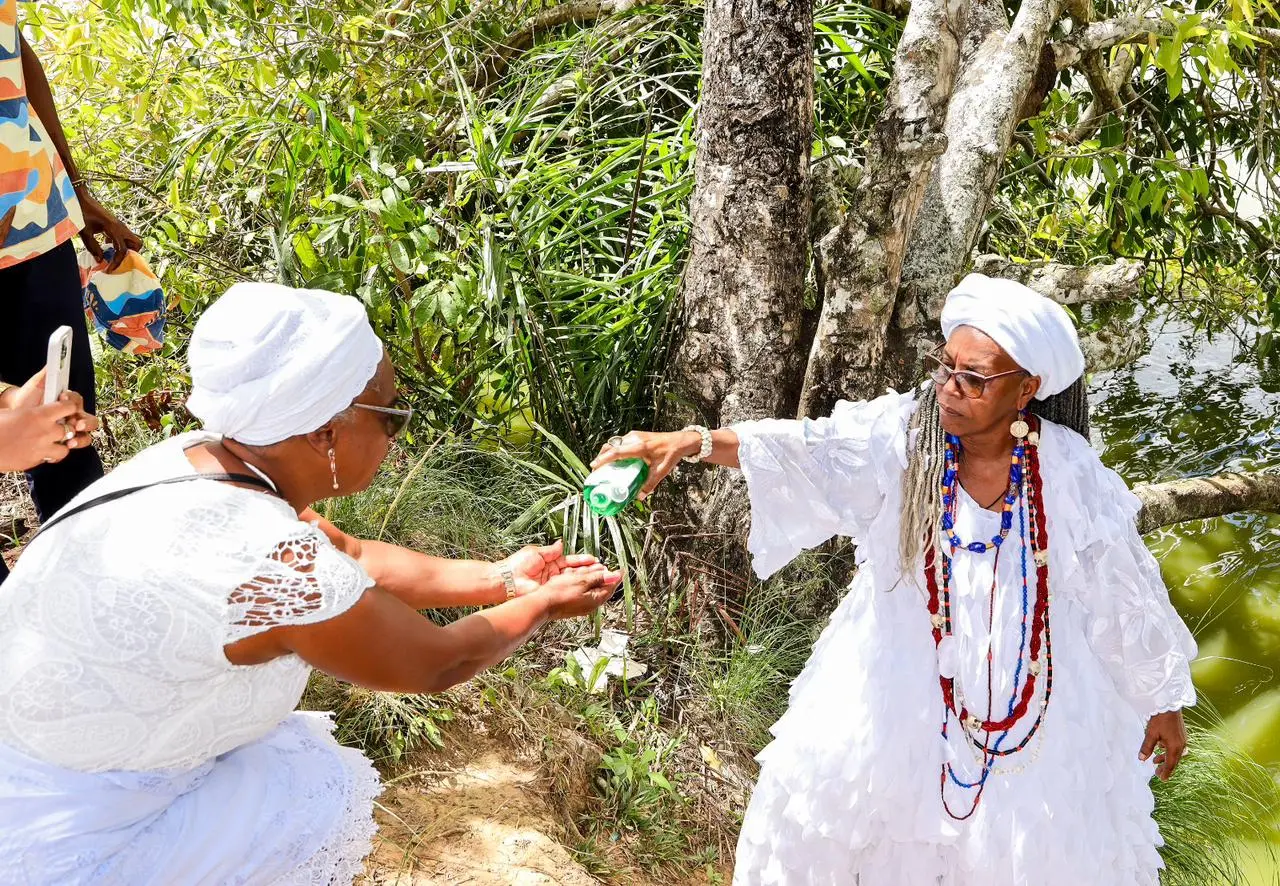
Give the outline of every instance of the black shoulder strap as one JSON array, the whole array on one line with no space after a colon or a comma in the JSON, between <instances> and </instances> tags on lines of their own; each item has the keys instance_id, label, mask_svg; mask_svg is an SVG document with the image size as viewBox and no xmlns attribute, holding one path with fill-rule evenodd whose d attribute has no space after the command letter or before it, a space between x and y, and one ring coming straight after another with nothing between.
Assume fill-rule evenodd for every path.
<instances>
[{"instance_id":1,"label":"black shoulder strap","mask_svg":"<svg viewBox=\"0 0 1280 886\"><path fill-rule=\"evenodd\" d=\"M241 484L261 489L274 495L279 494L271 485L258 476L247 474L219 473L198 473L157 481L152 483L118 489L75 506L59 513L40 527L32 541L45 531L67 519L78 515L97 506L112 502L146 489L198 480L208 480Z\"/></svg>"}]
</instances>

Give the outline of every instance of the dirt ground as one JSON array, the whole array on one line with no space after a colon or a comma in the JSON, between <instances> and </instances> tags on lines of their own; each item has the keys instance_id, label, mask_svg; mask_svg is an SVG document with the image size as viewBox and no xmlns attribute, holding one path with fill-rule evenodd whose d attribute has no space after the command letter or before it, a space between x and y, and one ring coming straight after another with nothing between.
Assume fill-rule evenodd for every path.
<instances>
[{"instance_id":1,"label":"dirt ground","mask_svg":"<svg viewBox=\"0 0 1280 886\"><path fill-rule=\"evenodd\" d=\"M563 831L544 796L545 781L535 768L489 748L470 760L463 759L442 769L422 771L409 779L388 785L381 798L377 816L380 828L362 886L561 886L593 886L599 882L580 866L562 843Z\"/></svg>"},{"instance_id":2,"label":"dirt ground","mask_svg":"<svg viewBox=\"0 0 1280 886\"><path fill-rule=\"evenodd\" d=\"M602 882L579 863L566 845L576 839L566 824L573 809L586 801L590 773L599 755L575 743L570 732L558 736L558 750L529 753L529 743L490 734L470 736L452 728L444 750L416 754L412 765L399 775L388 775L375 813L380 828L364 875L356 886L596 886ZM678 882L669 878L655 879L632 870L612 875L610 882L639 886L700 886L711 883L703 873Z\"/></svg>"}]
</instances>

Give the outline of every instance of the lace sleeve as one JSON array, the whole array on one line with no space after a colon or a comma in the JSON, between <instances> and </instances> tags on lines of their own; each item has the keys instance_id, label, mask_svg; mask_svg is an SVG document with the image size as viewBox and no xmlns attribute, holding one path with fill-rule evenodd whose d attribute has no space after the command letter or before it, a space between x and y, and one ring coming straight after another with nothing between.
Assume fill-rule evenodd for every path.
<instances>
[{"instance_id":1,"label":"lace sleeve","mask_svg":"<svg viewBox=\"0 0 1280 886\"><path fill-rule=\"evenodd\" d=\"M1055 525L1061 530L1051 543L1067 581L1085 609L1087 637L1117 688L1141 717L1194 706L1196 695L1189 666L1197 653L1196 642L1173 606L1158 565L1135 528L1141 504L1120 476L1105 466L1083 439L1055 426L1043 436L1051 448L1041 456L1055 465L1053 498L1049 505L1052 534Z\"/></svg>"},{"instance_id":2,"label":"lace sleeve","mask_svg":"<svg viewBox=\"0 0 1280 886\"><path fill-rule=\"evenodd\" d=\"M751 525L748 543L756 573L763 579L770 576L803 551L839 534L860 541L883 506L890 487L900 483L905 463L906 425L914 405L912 394L890 394L865 403L839 402L831 416L813 420L770 420L747 422L733 426L739 438L739 462L747 480L751 509Z\"/></svg>"},{"instance_id":3,"label":"lace sleeve","mask_svg":"<svg viewBox=\"0 0 1280 886\"><path fill-rule=\"evenodd\" d=\"M1146 717L1195 705L1196 697L1189 665L1196 655L1196 642L1172 605L1158 565L1131 522L1123 527L1123 536L1089 551L1099 592L1091 597L1090 641L1120 689L1139 714Z\"/></svg>"},{"instance_id":4,"label":"lace sleeve","mask_svg":"<svg viewBox=\"0 0 1280 886\"><path fill-rule=\"evenodd\" d=\"M232 643L274 627L311 624L333 618L350 608L373 582L357 562L335 548L318 528L306 524L300 524L266 555L255 577L235 589L229 597L226 621L226 643Z\"/></svg>"}]
</instances>

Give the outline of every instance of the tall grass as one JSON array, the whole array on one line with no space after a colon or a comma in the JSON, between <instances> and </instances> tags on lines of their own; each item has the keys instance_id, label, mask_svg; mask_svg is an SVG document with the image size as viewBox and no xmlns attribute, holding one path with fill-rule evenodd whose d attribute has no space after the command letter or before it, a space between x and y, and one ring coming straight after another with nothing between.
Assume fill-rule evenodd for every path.
<instances>
[{"instance_id":1,"label":"tall grass","mask_svg":"<svg viewBox=\"0 0 1280 886\"><path fill-rule=\"evenodd\" d=\"M1193 712L1189 729L1189 751L1170 782L1155 782L1156 808L1154 813L1166 845L1160 850L1167 867L1160 880L1164 886L1267 886L1264 882L1247 879L1245 864L1249 850L1261 852L1273 862L1280 833L1280 790L1275 773L1258 764L1230 744L1216 728L1221 725L1215 714ZM1280 876L1274 875L1266 883L1280 883Z\"/></svg>"}]
</instances>

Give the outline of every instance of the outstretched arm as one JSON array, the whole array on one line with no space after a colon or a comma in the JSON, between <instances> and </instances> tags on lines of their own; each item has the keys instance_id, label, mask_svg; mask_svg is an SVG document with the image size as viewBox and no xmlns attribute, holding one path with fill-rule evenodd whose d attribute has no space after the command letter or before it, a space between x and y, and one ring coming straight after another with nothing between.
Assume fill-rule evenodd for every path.
<instances>
[{"instance_id":1,"label":"outstretched arm","mask_svg":"<svg viewBox=\"0 0 1280 886\"><path fill-rule=\"evenodd\" d=\"M387 543L359 539L343 532L310 508L299 516L302 520L316 524L337 548L358 561L377 585L415 609L447 608L496 605L508 599L501 564L506 564L514 581L515 595L520 596L531 593L551 579L569 569L595 565L598 561L590 555L565 555L559 543L543 547L527 546L499 563L435 557Z\"/></svg>"},{"instance_id":2,"label":"outstretched arm","mask_svg":"<svg viewBox=\"0 0 1280 886\"><path fill-rule=\"evenodd\" d=\"M376 587L364 591L354 605L334 617L315 623L276 627L224 646L227 659L237 665L261 664L290 653L296 654L309 664L336 677L374 690L419 693L441 691L467 679L507 658L548 621L590 613L610 597L621 577L599 565L565 572L536 592L440 627L414 611L396 597Z\"/></svg>"},{"instance_id":3,"label":"outstretched arm","mask_svg":"<svg viewBox=\"0 0 1280 886\"><path fill-rule=\"evenodd\" d=\"M641 492L641 498L648 496L659 484L684 458L696 455L701 449L702 441L700 433L692 431L662 433L630 431L618 445L606 444L591 465L592 470L621 459L641 459L649 464L650 470L647 481ZM739 469L739 437L730 427L711 431L713 449L704 462Z\"/></svg>"}]
</instances>

